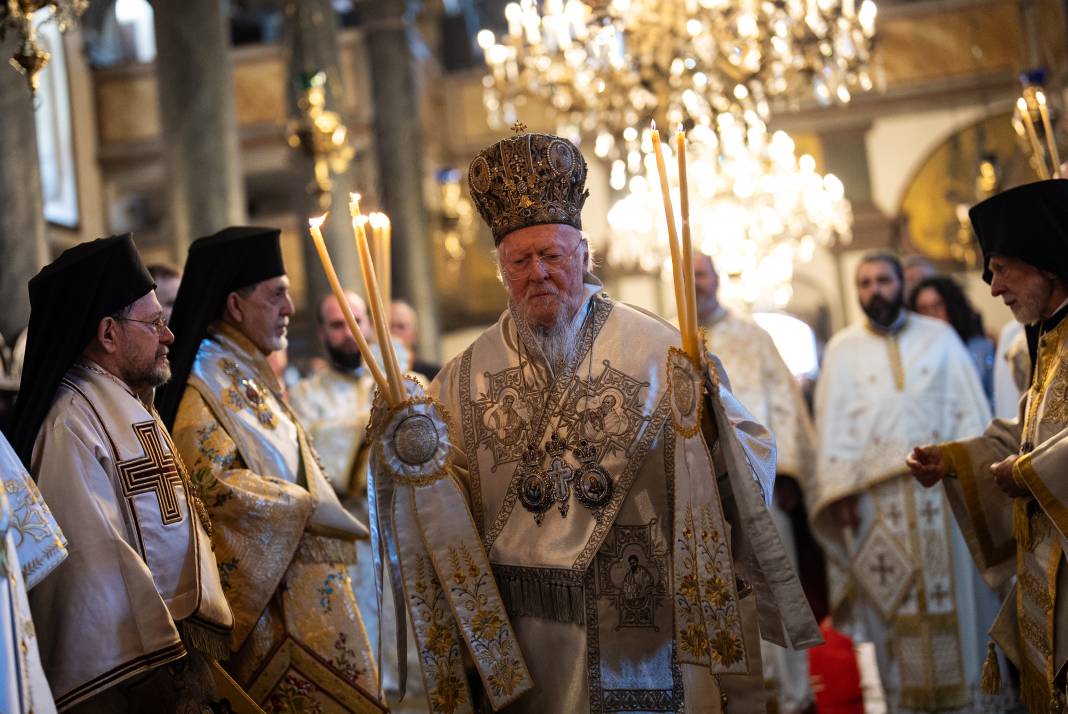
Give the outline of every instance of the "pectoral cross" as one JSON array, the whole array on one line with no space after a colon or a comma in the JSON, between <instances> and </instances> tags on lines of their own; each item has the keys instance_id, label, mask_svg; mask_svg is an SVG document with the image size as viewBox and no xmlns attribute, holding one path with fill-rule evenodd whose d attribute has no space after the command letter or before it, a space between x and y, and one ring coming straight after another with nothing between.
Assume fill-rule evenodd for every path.
<instances>
[{"instance_id":1,"label":"pectoral cross","mask_svg":"<svg viewBox=\"0 0 1068 714\"><path fill-rule=\"evenodd\" d=\"M553 499L559 502L559 509L562 517L566 517L568 511L571 492L571 484L575 476L575 472L562 457L558 456L553 458L549 468L545 473L552 483L553 493Z\"/></svg>"},{"instance_id":2,"label":"pectoral cross","mask_svg":"<svg viewBox=\"0 0 1068 714\"><path fill-rule=\"evenodd\" d=\"M880 585L884 587L887 585L887 577L891 575L895 572L895 568L893 566L886 562L886 555L882 553L877 554L878 565L874 566L869 570L880 577Z\"/></svg>"},{"instance_id":3,"label":"pectoral cross","mask_svg":"<svg viewBox=\"0 0 1068 714\"><path fill-rule=\"evenodd\" d=\"M173 454L164 452L156 421L149 421L133 425L134 432L144 451L144 456L129 460L121 461L116 464L123 495L129 498L142 493L155 493L162 519L164 525L181 521L182 517L177 494L174 487L181 482Z\"/></svg>"}]
</instances>

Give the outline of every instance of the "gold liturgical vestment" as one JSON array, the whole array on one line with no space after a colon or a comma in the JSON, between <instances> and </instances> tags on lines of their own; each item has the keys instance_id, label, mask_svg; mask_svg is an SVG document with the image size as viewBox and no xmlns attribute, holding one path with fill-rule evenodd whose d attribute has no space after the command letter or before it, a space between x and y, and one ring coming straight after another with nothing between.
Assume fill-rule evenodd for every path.
<instances>
[{"instance_id":1,"label":"gold liturgical vestment","mask_svg":"<svg viewBox=\"0 0 1068 714\"><path fill-rule=\"evenodd\" d=\"M1068 356L1068 309L1062 309L1037 338L1036 365L1016 420L994 420L982 436L943 445L943 454L956 478L943 481L953 509L976 562L992 587L1000 587L1015 574L1016 582L991 630L992 637L1021 672L1021 696L1031 714L1064 711L1064 674L1068 658L1068 599L1063 596L1068 581L1063 550L1068 546ZM1032 493L1031 497L1011 499L997 487L989 471L990 464L1019 453L1014 470L1016 479Z\"/></svg>"},{"instance_id":2,"label":"gold liturgical vestment","mask_svg":"<svg viewBox=\"0 0 1068 714\"><path fill-rule=\"evenodd\" d=\"M194 646L211 656L224 655L234 620L222 590L210 541L182 465L160 420L122 381L87 360L72 367L65 376L36 439L31 466L41 493L69 541L69 557L29 593L42 661L60 711L187 655L186 645Z\"/></svg>"},{"instance_id":3,"label":"gold liturgical vestment","mask_svg":"<svg viewBox=\"0 0 1068 714\"><path fill-rule=\"evenodd\" d=\"M412 500L413 512L398 512L398 531L413 518L421 523L429 551L448 551L443 577L476 594L487 585L480 570L480 539L508 614L482 610L459 623L491 699L520 712L640 711L753 712L764 710L759 637L804 648L820 641L816 625L765 507L774 482L774 448L769 434L751 418L711 372L698 370L676 349L679 333L660 319L610 299L588 274L575 355L560 375L547 372L525 325L510 310L439 374L430 391L449 415L455 456L449 472L466 497L475 545L460 544L458 514L435 512L433 500ZM432 711L471 711L471 704L449 676L461 651L448 645L448 601L424 556L401 556ZM503 673L498 661L481 661L486 640L507 643L511 630L501 626L501 617L511 624L526 664ZM712 441L700 437L702 409ZM707 379L713 397L701 400Z\"/></svg>"},{"instance_id":4,"label":"gold liturgical vestment","mask_svg":"<svg viewBox=\"0 0 1068 714\"><path fill-rule=\"evenodd\" d=\"M357 712L377 710L377 675L347 570L355 561L355 540L367 536L367 530L342 507L324 475L302 427L282 401L267 360L240 332L222 323L214 323L200 346L174 424L175 442L212 517L218 565L224 591L234 611L235 622L227 670L266 712Z\"/></svg>"},{"instance_id":5,"label":"gold liturgical vestment","mask_svg":"<svg viewBox=\"0 0 1068 714\"><path fill-rule=\"evenodd\" d=\"M290 390L290 404L313 441L327 475L346 506L359 517L367 516L367 480L368 446L366 438L375 388L373 379L366 373L356 374L331 368L302 380ZM375 577L375 561L369 540L361 540L357 542L358 561L354 570L355 577L354 590L367 630L371 646L382 656L377 658L385 694L394 698L399 694L400 672L396 661L397 613L391 588L384 588L380 599ZM404 701L390 708L410 714L426 708L415 646L409 646Z\"/></svg>"}]
</instances>

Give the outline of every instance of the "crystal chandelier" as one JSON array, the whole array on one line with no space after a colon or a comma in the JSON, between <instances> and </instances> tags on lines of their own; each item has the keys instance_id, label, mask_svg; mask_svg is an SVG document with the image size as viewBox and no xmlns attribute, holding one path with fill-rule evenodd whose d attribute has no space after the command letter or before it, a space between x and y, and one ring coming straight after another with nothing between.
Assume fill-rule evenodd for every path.
<instances>
[{"instance_id":1,"label":"crystal chandelier","mask_svg":"<svg viewBox=\"0 0 1068 714\"><path fill-rule=\"evenodd\" d=\"M713 257L722 278L724 300L780 308L790 300L794 261L810 261L817 247L850 242L852 215L841 181L832 174L820 175L811 156L796 157L794 143L784 131L770 134L759 117L722 113L716 118L716 130L700 125L691 132L687 153L690 158L691 214L695 248ZM659 187L654 160L645 152L641 172L626 180L626 194L607 213L611 236L592 236L596 248L610 265L655 273L667 263L668 248ZM640 142L649 143L648 131Z\"/></svg>"},{"instance_id":2,"label":"crystal chandelier","mask_svg":"<svg viewBox=\"0 0 1068 714\"><path fill-rule=\"evenodd\" d=\"M487 29L477 35L490 71L484 81L490 120L503 127L515 121L529 95L549 104L557 114L560 133L596 137L598 155L627 160L636 172L637 130L655 120L663 126L692 126L726 111L752 111L766 121L773 103L811 94L821 103L849 102L854 92L870 90L874 83L868 67L872 53L876 5L868 0L795 0L543 0L521 0L505 6L508 32L498 39Z\"/></svg>"}]
</instances>

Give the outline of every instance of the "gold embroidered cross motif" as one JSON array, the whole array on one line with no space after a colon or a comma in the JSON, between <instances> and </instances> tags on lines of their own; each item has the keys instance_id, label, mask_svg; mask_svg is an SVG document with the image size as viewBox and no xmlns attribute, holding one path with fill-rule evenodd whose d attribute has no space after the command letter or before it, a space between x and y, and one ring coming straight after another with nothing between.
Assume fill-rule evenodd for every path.
<instances>
[{"instance_id":1,"label":"gold embroidered cross motif","mask_svg":"<svg viewBox=\"0 0 1068 714\"><path fill-rule=\"evenodd\" d=\"M510 127L513 132L518 135L527 131L527 125L526 125L518 120L516 120L514 124Z\"/></svg>"},{"instance_id":2,"label":"gold embroidered cross motif","mask_svg":"<svg viewBox=\"0 0 1068 714\"><path fill-rule=\"evenodd\" d=\"M144 456L116 463L123 494L128 498L144 493L155 493L164 525L182 521L182 516L174 486L181 482L173 454L165 453L154 420L133 425L134 432L144 451Z\"/></svg>"}]
</instances>

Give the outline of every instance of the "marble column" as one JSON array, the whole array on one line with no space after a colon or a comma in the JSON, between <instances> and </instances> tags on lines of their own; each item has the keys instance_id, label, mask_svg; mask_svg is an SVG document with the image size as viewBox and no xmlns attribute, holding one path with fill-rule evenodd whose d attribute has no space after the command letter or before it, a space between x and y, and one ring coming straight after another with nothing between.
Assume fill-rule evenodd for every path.
<instances>
[{"instance_id":1,"label":"marble column","mask_svg":"<svg viewBox=\"0 0 1068 714\"><path fill-rule=\"evenodd\" d=\"M29 314L28 281L48 260L42 202L42 194L32 99L24 77L13 69L7 61L15 49L14 35L10 32L7 39L0 43L0 173L0 333L10 345L27 325Z\"/></svg>"},{"instance_id":2,"label":"marble column","mask_svg":"<svg viewBox=\"0 0 1068 714\"><path fill-rule=\"evenodd\" d=\"M353 119L347 112L349 104L341 74L338 35L338 19L330 0L287 0L283 6L285 51L288 61L290 117L297 119L301 117L297 102L302 95L303 79L318 72L326 73L326 109L340 114L352 137ZM331 174L330 213L322 229L324 238L341 281L345 287L362 293L358 258L348 209L349 192L360 191L354 161L345 174ZM309 310L317 309L319 301L331 291L313 245L310 240L303 240L306 271L307 303ZM293 150L292 155L294 170L304 185L310 185L314 177L313 160L301 150ZM315 194L304 191L297 200L296 209L303 220L324 213ZM310 330L312 325L303 325Z\"/></svg>"},{"instance_id":3,"label":"marble column","mask_svg":"<svg viewBox=\"0 0 1068 714\"><path fill-rule=\"evenodd\" d=\"M407 0L362 0L358 3L370 65L374 110L374 132L381 202L393 225L393 294L411 302L419 317L419 355L434 361L439 358L439 337L436 290L425 196L420 106L415 77L415 66L409 34L411 19L406 12Z\"/></svg>"},{"instance_id":4,"label":"marble column","mask_svg":"<svg viewBox=\"0 0 1068 714\"><path fill-rule=\"evenodd\" d=\"M163 229L173 237L175 257L183 261L190 241L231 225L246 223L246 198L239 152L239 137L234 100L232 63L228 21L223 0L154 0L157 53L157 69L169 225Z\"/></svg>"}]
</instances>

